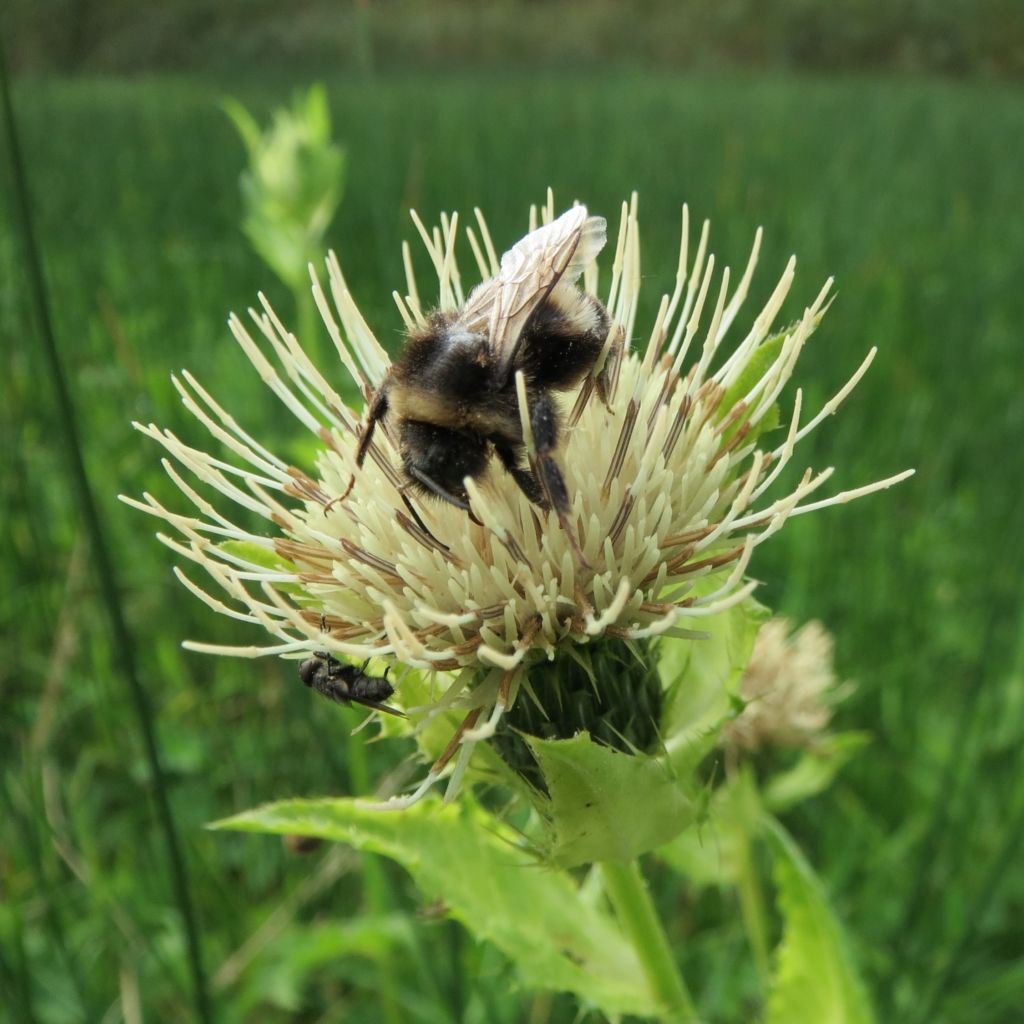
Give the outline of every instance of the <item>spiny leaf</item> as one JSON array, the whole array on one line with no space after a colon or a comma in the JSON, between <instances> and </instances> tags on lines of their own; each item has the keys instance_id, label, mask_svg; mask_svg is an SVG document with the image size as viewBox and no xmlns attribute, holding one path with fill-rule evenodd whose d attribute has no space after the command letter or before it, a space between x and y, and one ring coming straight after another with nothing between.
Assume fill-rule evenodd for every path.
<instances>
[{"instance_id":1,"label":"spiny leaf","mask_svg":"<svg viewBox=\"0 0 1024 1024\"><path fill-rule=\"evenodd\" d=\"M765 835L775 858L774 875L778 891L778 904L785 922L783 938L778 948L776 973L768 1001L766 1024L873 1024L874 1018L866 993L854 967L842 928L831 909L820 881L789 835L774 818L765 817Z\"/></svg>"},{"instance_id":2,"label":"spiny leaf","mask_svg":"<svg viewBox=\"0 0 1024 1024\"><path fill-rule=\"evenodd\" d=\"M438 900L479 939L491 942L515 963L524 986L572 992L606 1014L656 1015L658 1008L634 952L608 913L585 898L569 874L542 868L515 844L515 833L467 800L447 806L429 799L399 813L381 812L353 799L290 800L258 808L215 824L215 828L319 836L389 857L407 868L428 900Z\"/></svg>"},{"instance_id":3,"label":"spiny leaf","mask_svg":"<svg viewBox=\"0 0 1024 1024\"><path fill-rule=\"evenodd\" d=\"M553 863L570 866L597 861L629 862L641 854L670 840L695 819L695 804L688 794L693 782L678 777L665 757L626 754L594 742L585 732L569 740L548 740L526 737L550 792L555 844L552 854Z\"/></svg>"}]
</instances>

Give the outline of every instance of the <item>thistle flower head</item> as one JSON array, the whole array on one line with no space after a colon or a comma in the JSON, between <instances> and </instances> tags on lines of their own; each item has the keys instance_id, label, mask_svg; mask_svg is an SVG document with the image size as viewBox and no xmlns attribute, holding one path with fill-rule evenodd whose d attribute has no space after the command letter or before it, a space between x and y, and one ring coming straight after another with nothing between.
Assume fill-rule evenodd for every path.
<instances>
[{"instance_id":1,"label":"thistle flower head","mask_svg":"<svg viewBox=\"0 0 1024 1024\"><path fill-rule=\"evenodd\" d=\"M256 439L187 370L174 380L187 409L204 423L223 450L219 455L189 447L166 428L138 426L167 450L166 470L194 508L175 512L150 495L130 503L164 520L178 535L160 538L182 557L204 569L222 594L216 597L179 569L181 581L212 609L265 629L272 643L239 649L193 642L192 649L249 657L275 654L299 660L316 648L348 660L375 658L421 670L439 681L437 700L418 710L421 727L447 711L462 710L462 724L414 797L453 765L456 784L476 743L491 736L517 699L530 699L531 667L563 655L579 660L600 639L629 643L659 636L698 642L703 621L745 599L756 585L745 577L752 553L791 517L890 486L906 474L821 499L816 496L833 472L806 470L782 493L770 492L806 436L840 405L873 360L873 349L832 401L808 416L799 389L779 406L796 362L827 306L831 282L826 282L795 324L780 330L772 327L793 282L795 261L790 260L768 301L744 332L734 328L757 262L761 231L738 281L709 254L707 222L693 240L685 206L675 287L644 334L635 329L641 281L636 197L623 207L609 276L587 267L583 286L603 301L612 320L606 355L620 339L626 346L616 365L605 363L609 385L603 402L590 379L563 400L567 436L558 454L571 498L572 540L553 513L531 503L495 459L484 478L465 481L473 514L414 494L403 477L394 430L385 420L361 469L355 463L361 413L344 395L371 396L389 370L389 357L356 306L335 255L328 256L326 287L314 273L313 294L339 359L336 367L316 367L263 298L248 327L235 315L229 321L234 336L268 386L322 445L315 467L291 467ZM439 284L436 297L420 291L407 244L405 293L393 295L408 329L424 324L431 306L455 309L467 293L456 252L461 223L455 214L430 231L413 215ZM480 279L498 273L499 261L480 211L465 234ZM243 529L226 509L233 504L266 520L267 534ZM550 194L541 219L555 216ZM392 676L402 700L401 671ZM573 553L576 538L588 565ZM529 422L522 426L530 450Z\"/></svg>"},{"instance_id":2,"label":"thistle flower head","mask_svg":"<svg viewBox=\"0 0 1024 1024\"><path fill-rule=\"evenodd\" d=\"M750 660L738 687L738 695L745 703L743 711L723 728L722 741L727 748L755 752L769 746L807 748L821 738L832 717L832 704L841 696L833 667L833 639L820 623L812 621L795 631L789 619L775 618L764 624L759 631Z\"/></svg>"}]
</instances>

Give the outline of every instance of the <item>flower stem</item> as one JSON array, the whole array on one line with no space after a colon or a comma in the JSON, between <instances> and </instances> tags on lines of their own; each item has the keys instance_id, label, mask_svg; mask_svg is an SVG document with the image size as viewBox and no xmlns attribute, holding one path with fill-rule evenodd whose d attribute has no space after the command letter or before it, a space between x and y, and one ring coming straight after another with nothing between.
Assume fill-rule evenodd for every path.
<instances>
[{"instance_id":1,"label":"flower stem","mask_svg":"<svg viewBox=\"0 0 1024 1024\"><path fill-rule=\"evenodd\" d=\"M768 929L768 920L763 892L754 858L753 841L758 831L763 809L755 776L747 765L741 769L731 796L735 803L736 838L737 886L743 920L753 954L762 994L767 993L771 975Z\"/></svg>"},{"instance_id":2,"label":"flower stem","mask_svg":"<svg viewBox=\"0 0 1024 1024\"><path fill-rule=\"evenodd\" d=\"M700 1019L676 964L666 935L662 927L645 881L635 861L627 865L622 865L605 862L600 867L604 887L621 925L631 942L654 994L664 1006L663 1020L675 1022L696 1022Z\"/></svg>"}]
</instances>

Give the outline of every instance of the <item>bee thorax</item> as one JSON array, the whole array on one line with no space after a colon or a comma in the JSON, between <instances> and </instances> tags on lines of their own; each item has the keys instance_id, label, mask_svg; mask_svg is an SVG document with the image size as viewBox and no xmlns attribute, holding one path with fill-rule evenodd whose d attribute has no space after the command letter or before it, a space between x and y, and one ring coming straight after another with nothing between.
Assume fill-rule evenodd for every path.
<instances>
[{"instance_id":1,"label":"bee thorax","mask_svg":"<svg viewBox=\"0 0 1024 1024\"><path fill-rule=\"evenodd\" d=\"M418 420L453 429L463 429L466 425L466 404L453 399L449 394L435 388L404 384L394 384L389 393L389 403L394 415L401 419Z\"/></svg>"}]
</instances>

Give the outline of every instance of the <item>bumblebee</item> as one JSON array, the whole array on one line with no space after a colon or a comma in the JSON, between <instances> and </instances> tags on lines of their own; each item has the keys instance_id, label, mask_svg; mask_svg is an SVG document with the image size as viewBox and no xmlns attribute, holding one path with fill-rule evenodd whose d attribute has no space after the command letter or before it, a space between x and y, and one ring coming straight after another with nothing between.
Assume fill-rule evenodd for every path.
<instances>
[{"instance_id":1,"label":"bumblebee","mask_svg":"<svg viewBox=\"0 0 1024 1024\"><path fill-rule=\"evenodd\" d=\"M494 454L530 502L542 508L554 508L581 561L585 561L569 521L570 496L555 454L562 439L562 415L553 393L573 389L592 373L609 334L610 318L604 306L575 283L606 242L606 222L579 205L526 236L502 256L499 273L476 287L459 310L433 312L424 325L410 332L402 352L369 402L367 420L359 437L356 461L361 468L379 421L394 423L403 469L411 488L470 512L464 479L483 477ZM536 453L534 464L523 465L526 448L515 379L523 374L529 423Z\"/></svg>"},{"instance_id":2,"label":"bumblebee","mask_svg":"<svg viewBox=\"0 0 1024 1024\"><path fill-rule=\"evenodd\" d=\"M366 662L360 668L342 663L325 651L317 651L299 665L299 676L304 684L327 698L347 706L357 704L404 718L402 712L384 703L393 695L394 689L386 677L373 677L365 674Z\"/></svg>"}]
</instances>

